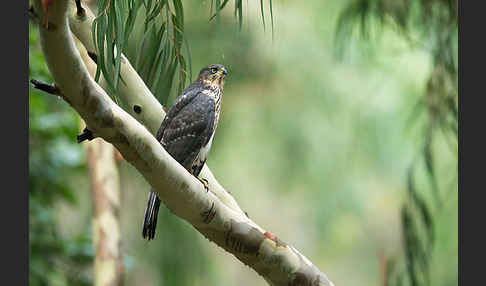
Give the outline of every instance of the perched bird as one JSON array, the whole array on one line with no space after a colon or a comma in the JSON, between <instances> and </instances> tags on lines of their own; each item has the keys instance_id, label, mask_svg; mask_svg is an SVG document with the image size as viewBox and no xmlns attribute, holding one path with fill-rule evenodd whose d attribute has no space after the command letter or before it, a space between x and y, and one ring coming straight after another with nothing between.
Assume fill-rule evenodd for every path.
<instances>
[{"instance_id":1,"label":"perched bird","mask_svg":"<svg viewBox=\"0 0 486 286\"><path fill-rule=\"evenodd\" d=\"M224 81L227 72L224 66L217 64L211 64L200 71L197 79L188 86L176 100L167 113L157 133L156 138L170 155L192 174L201 181L208 191L208 185L206 180L199 177L199 174L206 161L206 157L210 149L215 132L219 119ZM150 189L146 206L144 217L142 234L143 238L150 240L154 238L160 201L157 195Z\"/></svg>"}]
</instances>

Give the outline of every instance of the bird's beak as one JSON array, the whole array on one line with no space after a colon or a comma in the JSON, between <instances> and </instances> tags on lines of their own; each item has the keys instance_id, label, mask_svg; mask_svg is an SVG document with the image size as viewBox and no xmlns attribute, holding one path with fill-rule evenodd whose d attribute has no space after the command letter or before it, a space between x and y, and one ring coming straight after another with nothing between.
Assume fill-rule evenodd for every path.
<instances>
[{"instance_id":1,"label":"bird's beak","mask_svg":"<svg viewBox=\"0 0 486 286\"><path fill-rule=\"evenodd\" d=\"M227 71L224 67L222 68L218 71L218 75L224 77L227 75Z\"/></svg>"}]
</instances>

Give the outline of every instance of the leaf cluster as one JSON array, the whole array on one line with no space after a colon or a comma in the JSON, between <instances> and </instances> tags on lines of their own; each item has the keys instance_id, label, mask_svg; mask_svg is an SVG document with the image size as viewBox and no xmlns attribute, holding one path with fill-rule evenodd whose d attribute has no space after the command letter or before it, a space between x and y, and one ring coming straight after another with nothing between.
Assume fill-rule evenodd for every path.
<instances>
[{"instance_id":1,"label":"leaf cluster","mask_svg":"<svg viewBox=\"0 0 486 286\"><path fill-rule=\"evenodd\" d=\"M120 68L123 54L126 50L131 34L140 34L137 44L135 56L133 60L135 68L152 92L162 104L166 105L171 90L175 85L177 94L180 94L182 90L193 77L189 44L184 31L184 9L182 0L145 0L141 1L129 0L99 0L97 4L97 15L93 25L93 40L98 54L106 57L99 57L96 75L97 81L102 73L107 81L108 92L118 104L122 104L117 95L117 89L119 82L124 80L120 76ZM211 9L214 13L209 20L216 18L219 24L222 9L226 7L230 0L211 0ZM234 15L241 29L243 22L243 0L234 0ZM263 26L265 30L264 0L260 1ZM273 15L272 0L269 0L269 8L271 19L272 33L273 35ZM139 22L144 27L138 28ZM142 18L137 20L137 15Z\"/></svg>"},{"instance_id":2,"label":"leaf cluster","mask_svg":"<svg viewBox=\"0 0 486 286\"><path fill-rule=\"evenodd\" d=\"M417 48L429 53L433 68L428 79L425 91L410 117L412 123L422 113L426 113L428 119L423 131L423 146L419 154L422 158L428 175L434 201L438 212L442 204L438 182L441 178L437 179L433 143L439 130L450 144L453 153L457 153L458 119L458 99L457 24L457 0L403 0L399 1L379 0L352 0L339 16L336 32L336 47L341 51L356 33L365 41L371 40L372 33L387 27L392 28L406 40L412 48ZM434 224L432 207L420 194L417 189L414 176L415 161L410 166L407 178L408 195L401 212L405 255L404 259L405 271L400 271L395 260L390 260L395 276L389 273L390 285L430 285L429 276L429 263L434 241Z\"/></svg>"}]
</instances>

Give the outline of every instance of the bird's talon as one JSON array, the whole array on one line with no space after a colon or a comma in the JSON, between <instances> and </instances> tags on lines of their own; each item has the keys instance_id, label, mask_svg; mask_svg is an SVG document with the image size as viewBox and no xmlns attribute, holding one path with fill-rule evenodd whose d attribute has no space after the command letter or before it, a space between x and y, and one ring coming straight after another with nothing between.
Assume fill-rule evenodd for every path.
<instances>
[{"instance_id":1,"label":"bird's talon","mask_svg":"<svg viewBox=\"0 0 486 286\"><path fill-rule=\"evenodd\" d=\"M203 185L207 193L209 191L209 187L208 180L204 178L198 178L198 179Z\"/></svg>"}]
</instances>

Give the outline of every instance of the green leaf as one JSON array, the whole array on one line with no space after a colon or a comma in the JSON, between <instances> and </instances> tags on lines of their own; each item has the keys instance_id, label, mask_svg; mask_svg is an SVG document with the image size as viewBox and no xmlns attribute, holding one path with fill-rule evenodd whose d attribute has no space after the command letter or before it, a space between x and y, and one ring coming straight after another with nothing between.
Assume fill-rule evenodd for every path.
<instances>
[{"instance_id":1,"label":"green leaf","mask_svg":"<svg viewBox=\"0 0 486 286\"><path fill-rule=\"evenodd\" d=\"M264 9L263 0L260 0L260 7L262 19L264 31L265 31L265 22Z\"/></svg>"},{"instance_id":2,"label":"green leaf","mask_svg":"<svg viewBox=\"0 0 486 286\"><path fill-rule=\"evenodd\" d=\"M237 0L238 5L237 6L238 17L239 25L240 31L242 27L243 18L242 15L242 0Z\"/></svg>"},{"instance_id":3,"label":"green leaf","mask_svg":"<svg viewBox=\"0 0 486 286\"><path fill-rule=\"evenodd\" d=\"M188 57L188 64L189 70L190 82L192 82L192 62L190 50L188 42L186 37L184 37L184 42L186 49L186 53Z\"/></svg>"},{"instance_id":4,"label":"green leaf","mask_svg":"<svg viewBox=\"0 0 486 286\"><path fill-rule=\"evenodd\" d=\"M426 141L424 145L423 156L426 168L432 188L433 193L438 206L442 205L441 204L441 200L439 191L439 187L437 181L435 170L433 163L434 160L432 148L432 135L433 130L429 128L427 131L426 137Z\"/></svg>"},{"instance_id":5,"label":"green leaf","mask_svg":"<svg viewBox=\"0 0 486 286\"><path fill-rule=\"evenodd\" d=\"M218 3L221 1L217 1L216 13L211 16L209 20L210 21L216 17L217 16L219 16L219 11L221 11L226 5L229 1L230 0L224 0L222 4L221 4L218 9Z\"/></svg>"},{"instance_id":6,"label":"green leaf","mask_svg":"<svg viewBox=\"0 0 486 286\"><path fill-rule=\"evenodd\" d=\"M274 37L274 20L272 4L272 0L269 0L269 5L271 18L271 22L272 36L272 40Z\"/></svg>"},{"instance_id":7,"label":"green leaf","mask_svg":"<svg viewBox=\"0 0 486 286\"><path fill-rule=\"evenodd\" d=\"M434 228L434 224L432 216L428 207L424 199L420 197L416 190L414 181L413 176L413 165L408 169L407 180L407 187L409 192L411 196L411 200L418 209L428 237L426 242L430 251L432 247L435 239Z\"/></svg>"},{"instance_id":8,"label":"green leaf","mask_svg":"<svg viewBox=\"0 0 486 286\"><path fill-rule=\"evenodd\" d=\"M215 3L216 1L216 14L215 12L216 16L217 22L219 25L220 21L220 13L221 5L220 0L216 0Z\"/></svg>"}]
</instances>

